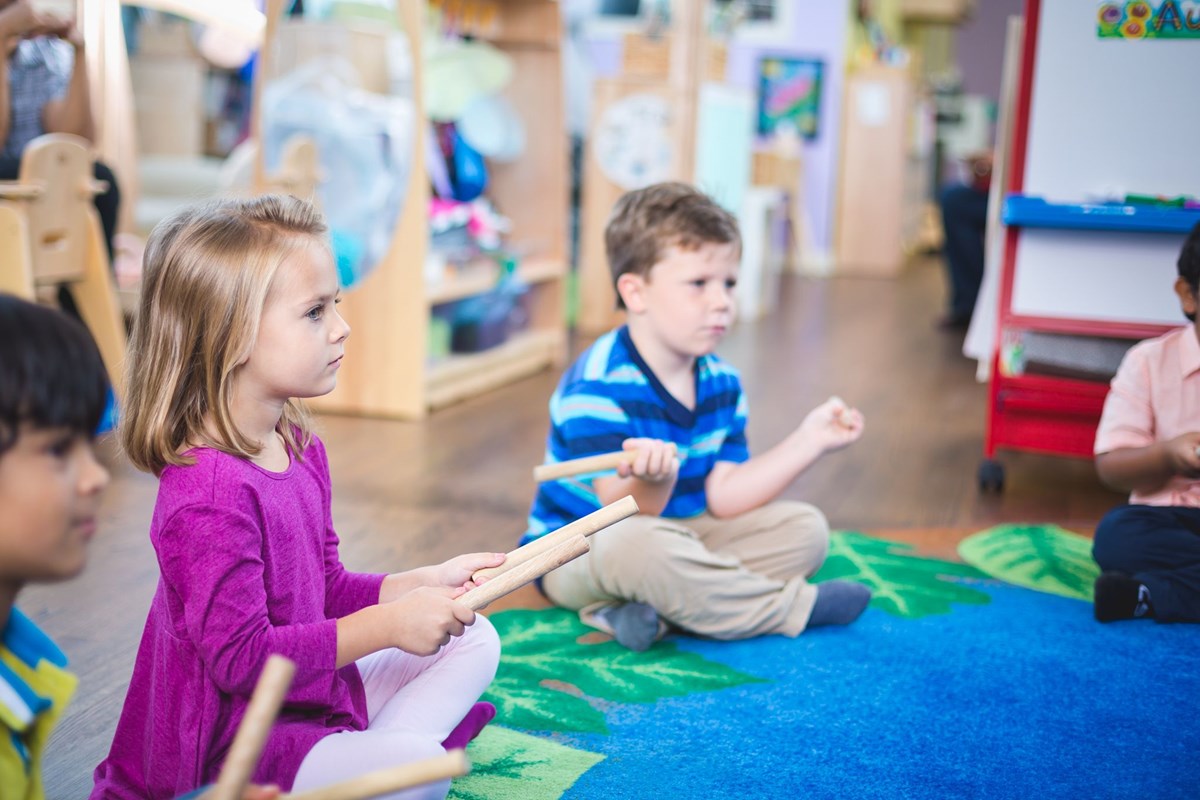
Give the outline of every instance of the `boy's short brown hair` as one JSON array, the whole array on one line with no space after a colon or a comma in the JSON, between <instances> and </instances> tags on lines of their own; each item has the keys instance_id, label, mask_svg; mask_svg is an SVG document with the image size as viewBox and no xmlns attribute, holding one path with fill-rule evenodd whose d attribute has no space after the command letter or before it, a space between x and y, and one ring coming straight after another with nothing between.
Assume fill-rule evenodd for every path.
<instances>
[{"instance_id":1,"label":"boy's short brown hair","mask_svg":"<svg viewBox=\"0 0 1200 800\"><path fill-rule=\"evenodd\" d=\"M654 264L661 260L666 250L672 246L687 250L695 250L706 244L734 244L740 252L741 238L736 219L707 195L688 184L680 182L664 182L626 193L616 203L605 228L605 246L614 286L622 275L628 273L647 275ZM618 292L617 299L618 309L625 306Z\"/></svg>"}]
</instances>

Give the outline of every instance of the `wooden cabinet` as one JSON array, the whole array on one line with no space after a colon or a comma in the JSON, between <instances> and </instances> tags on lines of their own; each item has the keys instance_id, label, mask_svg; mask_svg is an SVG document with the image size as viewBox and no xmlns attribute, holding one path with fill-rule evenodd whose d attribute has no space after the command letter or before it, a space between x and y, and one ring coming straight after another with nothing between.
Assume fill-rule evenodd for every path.
<instances>
[{"instance_id":1,"label":"wooden cabinet","mask_svg":"<svg viewBox=\"0 0 1200 800\"><path fill-rule=\"evenodd\" d=\"M856 70L847 80L842 131L840 179L836 204L835 241L838 274L877 276L893 276L900 271L920 235L922 212L930 191L930 159L932 155L932 109L916 94L907 69L875 65Z\"/></svg>"},{"instance_id":2,"label":"wooden cabinet","mask_svg":"<svg viewBox=\"0 0 1200 800\"><path fill-rule=\"evenodd\" d=\"M524 122L526 137L525 153L512 163L489 163L490 182L485 194L513 224L504 245L521 256L515 275L529 287L525 305L530 320L527 328L493 349L430 361L429 332L435 306L487 292L498 280L498 269L491 261L469 265L435 282L427 279L429 179L424 165L425 139L422 58L424 0L395 0L412 55L415 110L418 121L408 193L385 257L361 283L345 293L340 310L353 329L336 390L311 402L317 410L403 418L419 418L435 408L475 395L553 365L561 365L566 358L565 285L567 270L567 151L563 120L558 2L551 0L504 0L495 4L496 17L481 36L513 59L514 76L504 93Z\"/></svg>"}]
</instances>

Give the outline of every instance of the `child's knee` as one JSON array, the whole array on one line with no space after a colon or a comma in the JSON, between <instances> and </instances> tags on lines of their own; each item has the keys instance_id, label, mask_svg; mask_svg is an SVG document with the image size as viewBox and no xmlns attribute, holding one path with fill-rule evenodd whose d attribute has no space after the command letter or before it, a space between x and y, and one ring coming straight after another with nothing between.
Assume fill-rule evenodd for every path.
<instances>
[{"instance_id":1,"label":"child's knee","mask_svg":"<svg viewBox=\"0 0 1200 800\"><path fill-rule=\"evenodd\" d=\"M781 526L788 530L793 531L797 537L805 546L820 550L823 559L828 550L829 543L830 527L827 519L821 510L812 504L796 501L777 501L778 512L783 518Z\"/></svg>"},{"instance_id":2,"label":"child's knee","mask_svg":"<svg viewBox=\"0 0 1200 800\"><path fill-rule=\"evenodd\" d=\"M1136 506L1122 506L1112 510L1105 515L1097 526L1093 541L1093 558L1103 570L1121 570L1129 560L1135 536L1130 535L1142 522L1142 515Z\"/></svg>"},{"instance_id":3,"label":"child's knee","mask_svg":"<svg viewBox=\"0 0 1200 800\"><path fill-rule=\"evenodd\" d=\"M463 635L463 646L469 647L480 658L490 663L498 663L501 647L498 633L488 618L482 614L477 614L474 623L466 629Z\"/></svg>"}]
</instances>

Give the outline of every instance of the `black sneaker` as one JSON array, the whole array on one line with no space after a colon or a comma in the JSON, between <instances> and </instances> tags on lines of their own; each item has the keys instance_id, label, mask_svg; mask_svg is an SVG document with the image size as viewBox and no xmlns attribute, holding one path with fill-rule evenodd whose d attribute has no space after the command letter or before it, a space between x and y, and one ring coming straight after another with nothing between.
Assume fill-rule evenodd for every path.
<instances>
[{"instance_id":1,"label":"black sneaker","mask_svg":"<svg viewBox=\"0 0 1200 800\"><path fill-rule=\"evenodd\" d=\"M1105 571L1096 579L1094 587L1094 616L1100 623L1134 618L1146 615L1148 610L1148 595L1141 583L1124 573L1116 571Z\"/></svg>"}]
</instances>

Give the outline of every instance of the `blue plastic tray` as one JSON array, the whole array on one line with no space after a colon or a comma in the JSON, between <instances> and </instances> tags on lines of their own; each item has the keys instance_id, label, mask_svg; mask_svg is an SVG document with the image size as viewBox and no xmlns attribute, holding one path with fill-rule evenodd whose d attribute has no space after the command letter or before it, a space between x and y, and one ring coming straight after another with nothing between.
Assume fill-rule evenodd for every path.
<instances>
[{"instance_id":1,"label":"blue plastic tray","mask_svg":"<svg viewBox=\"0 0 1200 800\"><path fill-rule=\"evenodd\" d=\"M1148 205L1132 205L1119 203L1081 204L1051 203L1039 197L1011 194L1005 198L1002 215L1004 223L1009 226L1045 228L1174 233L1188 233L1200 220L1200 209L1173 208Z\"/></svg>"}]
</instances>

